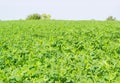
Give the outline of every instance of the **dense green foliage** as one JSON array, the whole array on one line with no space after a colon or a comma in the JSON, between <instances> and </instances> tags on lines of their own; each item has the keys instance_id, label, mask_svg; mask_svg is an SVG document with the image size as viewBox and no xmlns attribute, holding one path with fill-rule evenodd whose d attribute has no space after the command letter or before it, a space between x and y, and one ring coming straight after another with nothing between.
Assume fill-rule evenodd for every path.
<instances>
[{"instance_id":1,"label":"dense green foliage","mask_svg":"<svg viewBox=\"0 0 120 83\"><path fill-rule=\"evenodd\" d=\"M41 19L46 20L50 20L51 19L51 15L49 14L45 14L45 13L41 15Z\"/></svg>"},{"instance_id":2,"label":"dense green foliage","mask_svg":"<svg viewBox=\"0 0 120 83\"><path fill-rule=\"evenodd\" d=\"M0 83L55 83L119 83L120 81L120 22L104 21L105 22L97 21L8 21L2 22L1 20L0 25Z\"/></svg>"},{"instance_id":3,"label":"dense green foliage","mask_svg":"<svg viewBox=\"0 0 120 83\"><path fill-rule=\"evenodd\" d=\"M37 14L34 14L28 15L26 19L29 20L40 20L41 19L41 15L40 15L36 13Z\"/></svg>"},{"instance_id":4,"label":"dense green foliage","mask_svg":"<svg viewBox=\"0 0 120 83\"><path fill-rule=\"evenodd\" d=\"M50 20L51 19L51 15L50 14L46 14L44 13L40 15L40 14L35 13L35 14L28 15L26 19L27 20Z\"/></svg>"},{"instance_id":5,"label":"dense green foliage","mask_svg":"<svg viewBox=\"0 0 120 83\"><path fill-rule=\"evenodd\" d=\"M115 21L117 19L115 17L111 16L110 16L105 20L110 21Z\"/></svg>"}]
</instances>

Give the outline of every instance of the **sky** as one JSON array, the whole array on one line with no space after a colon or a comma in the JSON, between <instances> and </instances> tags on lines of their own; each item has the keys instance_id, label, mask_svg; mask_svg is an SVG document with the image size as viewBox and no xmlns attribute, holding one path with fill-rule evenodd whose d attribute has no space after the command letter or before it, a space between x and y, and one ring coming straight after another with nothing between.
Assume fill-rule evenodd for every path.
<instances>
[{"instance_id":1,"label":"sky","mask_svg":"<svg viewBox=\"0 0 120 83\"><path fill-rule=\"evenodd\" d=\"M117 18L118 19L120 19L120 0L0 0L0 19L3 20L11 20L24 19L29 15L34 13L38 13L40 14L44 13L51 14L52 18L52 19L67 20L92 20L90 19L102 20L106 19L109 16L113 16Z\"/></svg>"}]
</instances>

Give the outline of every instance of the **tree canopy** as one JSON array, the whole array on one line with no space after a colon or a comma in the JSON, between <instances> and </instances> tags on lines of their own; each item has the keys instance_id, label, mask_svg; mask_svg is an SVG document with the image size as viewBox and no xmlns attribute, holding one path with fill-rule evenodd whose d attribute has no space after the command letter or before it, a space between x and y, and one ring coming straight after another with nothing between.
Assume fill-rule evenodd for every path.
<instances>
[{"instance_id":1,"label":"tree canopy","mask_svg":"<svg viewBox=\"0 0 120 83\"><path fill-rule=\"evenodd\" d=\"M51 15L49 14L44 14L46 13L39 15L41 14L35 13L34 14L28 15L26 19L27 20L50 20L51 19Z\"/></svg>"}]
</instances>

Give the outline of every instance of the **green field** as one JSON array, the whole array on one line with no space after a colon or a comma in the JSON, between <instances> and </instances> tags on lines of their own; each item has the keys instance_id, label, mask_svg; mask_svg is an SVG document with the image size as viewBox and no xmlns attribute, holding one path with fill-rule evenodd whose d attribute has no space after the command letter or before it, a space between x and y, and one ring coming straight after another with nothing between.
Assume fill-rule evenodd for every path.
<instances>
[{"instance_id":1,"label":"green field","mask_svg":"<svg viewBox=\"0 0 120 83\"><path fill-rule=\"evenodd\" d=\"M120 83L120 22L114 21L58 21L52 20L54 21L0 21L0 83Z\"/></svg>"}]
</instances>

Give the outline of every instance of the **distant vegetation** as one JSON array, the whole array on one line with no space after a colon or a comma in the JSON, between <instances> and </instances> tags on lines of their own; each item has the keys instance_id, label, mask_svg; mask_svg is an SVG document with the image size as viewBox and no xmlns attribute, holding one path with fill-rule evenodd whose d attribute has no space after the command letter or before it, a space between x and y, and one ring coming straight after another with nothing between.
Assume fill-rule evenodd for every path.
<instances>
[{"instance_id":1,"label":"distant vegetation","mask_svg":"<svg viewBox=\"0 0 120 83\"><path fill-rule=\"evenodd\" d=\"M28 15L26 19L29 20L37 20L41 19L41 15L40 15L36 13L34 14Z\"/></svg>"},{"instance_id":2,"label":"distant vegetation","mask_svg":"<svg viewBox=\"0 0 120 83\"><path fill-rule=\"evenodd\" d=\"M51 19L51 15L49 14L45 14L45 13L41 15L41 19L46 20L50 20Z\"/></svg>"},{"instance_id":3,"label":"distant vegetation","mask_svg":"<svg viewBox=\"0 0 120 83\"><path fill-rule=\"evenodd\" d=\"M26 19L27 20L51 20L51 15L50 14L42 13L44 14L33 13L35 14L28 15ZM108 16L105 20L110 21L116 21L116 18L112 16ZM93 21L95 21L95 19L90 19Z\"/></svg>"},{"instance_id":4,"label":"distant vegetation","mask_svg":"<svg viewBox=\"0 0 120 83\"><path fill-rule=\"evenodd\" d=\"M49 14L41 14L41 15L36 13L34 14L28 15L26 19L27 20L50 20L51 19L51 15Z\"/></svg>"},{"instance_id":5,"label":"distant vegetation","mask_svg":"<svg viewBox=\"0 0 120 83\"><path fill-rule=\"evenodd\" d=\"M116 19L116 18L112 16L108 16L106 20L109 21L115 21Z\"/></svg>"}]
</instances>

